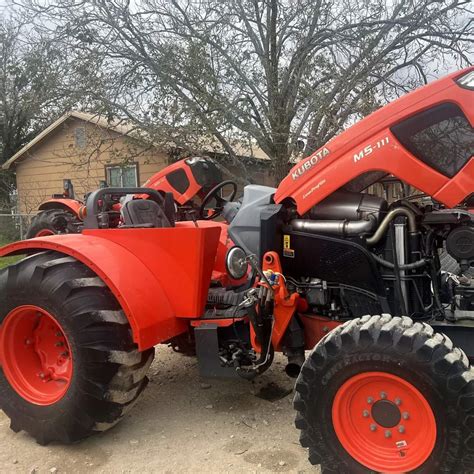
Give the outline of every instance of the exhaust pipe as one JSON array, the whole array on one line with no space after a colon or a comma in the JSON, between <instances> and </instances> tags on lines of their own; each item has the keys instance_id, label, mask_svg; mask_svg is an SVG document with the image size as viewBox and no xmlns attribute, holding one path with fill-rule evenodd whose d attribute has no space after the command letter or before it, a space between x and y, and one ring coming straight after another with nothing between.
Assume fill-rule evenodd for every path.
<instances>
[{"instance_id":1,"label":"exhaust pipe","mask_svg":"<svg viewBox=\"0 0 474 474\"><path fill-rule=\"evenodd\" d=\"M285 354L288 359L288 363L285 368L285 372L289 377L294 378L298 377L302 366L305 360L305 344L304 333L298 319L294 316L290 321L285 336L285 347L286 345Z\"/></svg>"},{"instance_id":2,"label":"exhaust pipe","mask_svg":"<svg viewBox=\"0 0 474 474\"><path fill-rule=\"evenodd\" d=\"M304 349L298 349L294 350L287 350L288 363L285 367L285 371L288 376L292 378L297 378L300 372L302 366L305 360Z\"/></svg>"},{"instance_id":3,"label":"exhaust pipe","mask_svg":"<svg viewBox=\"0 0 474 474\"><path fill-rule=\"evenodd\" d=\"M299 231L303 231L311 233L320 233L334 235L343 237L350 236L357 236L363 234L369 234L375 231L377 223L376 218L370 214L368 218L356 221L340 220L320 220L294 219L289 222L292 228Z\"/></svg>"},{"instance_id":4,"label":"exhaust pipe","mask_svg":"<svg viewBox=\"0 0 474 474\"><path fill-rule=\"evenodd\" d=\"M366 239L367 245L373 246L377 244L382 238L385 234L391 222L398 216L402 215L408 218L408 226L410 234L416 234L417 231L416 216L413 210L405 207L399 207L393 209L389 211L376 231L372 236Z\"/></svg>"}]
</instances>

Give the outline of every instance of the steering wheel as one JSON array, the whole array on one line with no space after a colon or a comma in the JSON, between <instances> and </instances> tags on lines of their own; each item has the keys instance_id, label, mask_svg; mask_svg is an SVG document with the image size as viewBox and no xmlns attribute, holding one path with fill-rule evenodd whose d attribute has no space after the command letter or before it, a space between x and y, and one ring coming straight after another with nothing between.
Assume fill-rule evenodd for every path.
<instances>
[{"instance_id":1,"label":"steering wheel","mask_svg":"<svg viewBox=\"0 0 474 474\"><path fill-rule=\"evenodd\" d=\"M236 195L237 191L237 185L234 181L226 180L217 185L213 188L208 193L203 200L201 206L199 210L199 218L203 220L211 220L221 215L221 214L226 203L233 201ZM224 198L219 194L222 189L228 185L232 186L232 192L228 198ZM216 199L216 206L211 214L208 214L206 207L212 199Z\"/></svg>"}]
</instances>

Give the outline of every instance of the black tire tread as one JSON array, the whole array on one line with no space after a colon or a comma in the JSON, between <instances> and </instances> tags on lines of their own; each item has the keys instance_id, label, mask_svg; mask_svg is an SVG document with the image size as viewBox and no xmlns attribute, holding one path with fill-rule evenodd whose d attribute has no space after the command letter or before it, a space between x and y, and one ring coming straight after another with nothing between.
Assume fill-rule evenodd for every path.
<instances>
[{"instance_id":1,"label":"black tire tread","mask_svg":"<svg viewBox=\"0 0 474 474\"><path fill-rule=\"evenodd\" d=\"M469 426L470 435L461 440L465 452L469 454L459 459L453 472L474 472L473 456L474 447L474 370L470 367L468 358L462 350L454 347L450 339L443 334L434 332L432 327L425 323L415 322L407 317L393 317L382 313L382 315L366 316L348 321L330 332L316 345L305 362L295 387L294 407L297 412L295 426L301 431L300 438L301 445L309 449L309 460L313 465L323 463L321 472L347 472L348 467L344 465L326 448L324 439L311 428L310 415L307 402L314 396L311 389L311 381L322 375L326 366L332 358L342 357L349 351L363 352L368 345L374 344L392 349L401 354L409 353L419 361L432 365L437 374L445 378L446 389L453 397L457 397L459 409L466 411L464 426Z\"/></svg>"},{"instance_id":2,"label":"black tire tread","mask_svg":"<svg viewBox=\"0 0 474 474\"><path fill-rule=\"evenodd\" d=\"M26 414L3 407L12 420L11 426L14 431L24 430L32 435L41 444L52 442L69 443L77 441L98 431L103 431L115 425L135 403L148 382L146 374L155 354L153 349L140 352L132 339L131 328L125 315L105 283L86 266L74 259L54 252L45 252L23 260L12 266L0 271L0 308L7 293L23 287L53 300L63 301L63 307L71 310L69 314L71 324L74 329L74 338L86 364L86 375L81 375L81 393L90 401L81 406L80 417L76 412L70 416L75 419L65 427L42 427Z\"/></svg>"},{"instance_id":3,"label":"black tire tread","mask_svg":"<svg viewBox=\"0 0 474 474\"><path fill-rule=\"evenodd\" d=\"M47 229L52 231L57 234L70 232L72 228L70 224L77 219L70 211L59 208L55 209L50 209L41 211L32 218L30 226L26 234L26 239L34 238L42 230ZM58 226L57 224L58 220L62 221L64 225Z\"/></svg>"}]
</instances>

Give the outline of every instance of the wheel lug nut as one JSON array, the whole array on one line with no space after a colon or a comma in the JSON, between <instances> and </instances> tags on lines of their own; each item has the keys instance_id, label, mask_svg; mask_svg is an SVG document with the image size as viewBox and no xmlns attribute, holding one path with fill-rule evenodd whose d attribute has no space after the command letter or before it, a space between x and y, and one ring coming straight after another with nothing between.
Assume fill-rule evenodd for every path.
<instances>
[{"instance_id":1,"label":"wheel lug nut","mask_svg":"<svg viewBox=\"0 0 474 474\"><path fill-rule=\"evenodd\" d=\"M370 404L374 403L373 402L373 398L372 397L368 397L367 399L367 403Z\"/></svg>"},{"instance_id":2,"label":"wheel lug nut","mask_svg":"<svg viewBox=\"0 0 474 474\"><path fill-rule=\"evenodd\" d=\"M402 402L400 398L396 398L395 400L395 404L399 406L399 404L400 406Z\"/></svg>"},{"instance_id":3,"label":"wheel lug nut","mask_svg":"<svg viewBox=\"0 0 474 474\"><path fill-rule=\"evenodd\" d=\"M367 410L363 410L363 417L367 418L368 416L369 418L369 411Z\"/></svg>"},{"instance_id":4,"label":"wheel lug nut","mask_svg":"<svg viewBox=\"0 0 474 474\"><path fill-rule=\"evenodd\" d=\"M405 431L405 427L402 425L401 424L398 428L398 430L400 433L404 433Z\"/></svg>"},{"instance_id":5,"label":"wheel lug nut","mask_svg":"<svg viewBox=\"0 0 474 474\"><path fill-rule=\"evenodd\" d=\"M408 412L404 412L402 413L402 417L404 420L408 420L409 418L409 414Z\"/></svg>"},{"instance_id":6,"label":"wheel lug nut","mask_svg":"<svg viewBox=\"0 0 474 474\"><path fill-rule=\"evenodd\" d=\"M40 379L45 379L46 376L44 372L40 372L39 375Z\"/></svg>"},{"instance_id":7,"label":"wheel lug nut","mask_svg":"<svg viewBox=\"0 0 474 474\"><path fill-rule=\"evenodd\" d=\"M392 435L391 431L390 430L386 430L385 432L385 436L386 438L390 438Z\"/></svg>"},{"instance_id":8,"label":"wheel lug nut","mask_svg":"<svg viewBox=\"0 0 474 474\"><path fill-rule=\"evenodd\" d=\"M370 430L373 432L375 432L377 430L377 426L375 424L371 424L370 426Z\"/></svg>"},{"instance_id":9,"label":"wheel lug nut","mask_svg":"<svg viewBox=\"0 0 474 474\"><path fill-rule=\"evenodd\" d=\"M385 399L387 398L387 394L384 392L380 392L380 397L381 399Z\"/></svg>"},{"instance_id":10,"label":"wheel lug nut","mask_svg":"<svg viewBox=\"0 0 474 474\"><path fill-rule=\"evenodd\" d=\"M25 342L26 345L30 345L34 343L33 342L31 339L26 339Z\"/></svg>"}]
</instances>

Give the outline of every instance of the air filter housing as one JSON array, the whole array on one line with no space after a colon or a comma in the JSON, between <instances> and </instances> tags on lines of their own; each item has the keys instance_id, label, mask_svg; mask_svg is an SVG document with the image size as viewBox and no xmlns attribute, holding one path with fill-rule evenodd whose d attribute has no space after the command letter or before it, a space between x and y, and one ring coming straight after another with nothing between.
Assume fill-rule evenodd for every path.
<instances>
[{"instance_id":1,"label":"air filter housing","mask_svg":"<svg viewBox=\"0 0 474 474\"><path fill-rule=\"evenodd\" d=\"M460 263L469 266L474 262L474 227L468 226L462 226L456 228L449 233L446 242L446 248L448 253Z\"/></svg>"}]
</instances>

